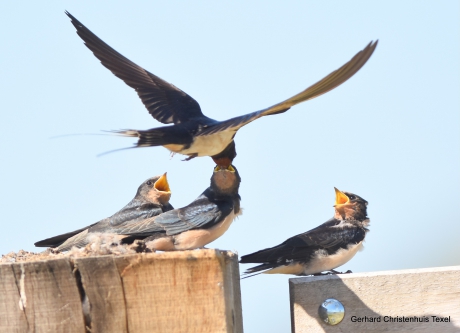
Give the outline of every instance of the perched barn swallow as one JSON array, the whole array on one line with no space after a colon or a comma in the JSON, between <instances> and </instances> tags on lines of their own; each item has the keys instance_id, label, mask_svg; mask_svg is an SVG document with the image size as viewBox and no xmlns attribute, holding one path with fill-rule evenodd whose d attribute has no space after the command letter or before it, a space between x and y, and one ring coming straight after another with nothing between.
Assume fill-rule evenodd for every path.
<instances>
[{"instance_id":1,"label":"perched barn swallow","mask_svg":"<svg viewBox=\"0 0 460 333\"><path fill-rule=\"evenodd\" d=\"M367 216L367 201L356 195L348 192L343 192L335 188L336 196L334 217L314 229L290 238L275 247L265 249L241 257L240 263L262 263L249 269L244 273L256 275L261 273L272 274L312 275L325 271L330 271L336 273L333 269L347 263L363 246L363 241L368 230L369 220Z\"/></svg>"},{"instance_id":2,"label":"perched barn swallow","mask_svg":"<svg viewBox=\"0 0 460 333\"><path fill-rule=\"evenodd\" d=\"M152 177L144 182L140 185L134 198L122 209L113 215L89 226L67 233L46 239L35 243L36 247L55 247L60 251L65 251L70 250L73 246L80 247L84 247L89 243L88 236L93 233L110 233L119 234L118 230L132 224L138 223L141 221L150 220L154 217L164 212L174 209L169 202L171 195L171 191L167 180L166 173L161 176Z\"/></svg>"},{"instance_id":3,"label":"perched barn swallow","mask_svg":"<svg viewBox=\"0 0 460 333\"><path fill-rule=\"evenodd\" d=\"M356 54L350 61L321 80L303 91L284 101L264 109L223 121L218 121L208 117L203 114L197 101L178 88L132 62L113 49L94 34L73 16L66 12L85 44L101 62L109 70L137 92L144 105L152 116L161 123L174 125L155 128L147 130L126 130L114 132L123 136L137 137L138 141L134 147L162 146L174 153L179 153L188 156L187 160L200 156L211 156L217 165L224 167L228 167L236 155L235 146L233 140L236 133L241 127L263 116L282 113L299 103L315 98L335 88L350 78L366 63L373 53L379 41L369 43L364 49Z\"/></svg>"},{"instance_id":4,"label":"perched barn swallow","mask_svg":"<svg viewBox=\"0 0 460 333\"><path fill-rule=\"evenodd\" d=\"M149 236L144 239L146 246L151 249L164 251L181 250L189 250L203 247L223 235L227 230L236 216L241 215L240 198L238 191L241 180L237 169L231 164L226 169L216 165L211 178L211 184L201 195L188 205L182 208L172 210L162 214L151 220L128 225L117 233L137 237Z\"/></svg>"}]
</instances>

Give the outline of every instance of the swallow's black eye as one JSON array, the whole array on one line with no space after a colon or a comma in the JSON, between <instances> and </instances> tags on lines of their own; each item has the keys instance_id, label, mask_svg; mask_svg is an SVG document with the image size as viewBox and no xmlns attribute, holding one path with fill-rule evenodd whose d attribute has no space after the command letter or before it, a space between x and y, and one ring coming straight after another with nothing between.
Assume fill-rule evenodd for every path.
<instances>
[{"instance_id":1,"label":"swallow's black eye","mask_svg":"<svg viewBox=\"0 0 460 333\"><path fill-rule=\"evenodd\" d=\"M348 196L350 200L353 200L357 198L353 195L350 195Z\"/></svg>"},{"instance_id":2,"label":"swallow's black eye","mask_svg":"<svg viewBox=\"0 0 460 333\"><path fill-rule=\"evenodd\" d=\"M150 186L151 184L152 186L152 183L149 179L149 182L148 180L146 184Z\"/></svg>"}]
</instances>

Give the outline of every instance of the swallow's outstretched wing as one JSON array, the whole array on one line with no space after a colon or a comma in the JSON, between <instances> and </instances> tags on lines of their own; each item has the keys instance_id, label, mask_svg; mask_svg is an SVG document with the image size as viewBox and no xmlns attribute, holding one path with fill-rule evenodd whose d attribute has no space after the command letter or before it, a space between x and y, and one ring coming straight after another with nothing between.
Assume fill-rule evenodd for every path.
<instances>
[{"instance_id":1,"label":"swallow's outstretched wing","mask_svg":"<svg viewBox=\"0 0 460 333\"><path fill-rule=\"evenodd\" d=\"M317 97L337 87L346 81L359 71L372 55L379 41L371 42L361 51L360 50L351 60L316 83L299 93L284 101L262 110L229 119L202 131L197 135L207 135L226 130L232 130L236 131L243 126L263 116L281 113L286 111L295 105L300 103Z\"/></svg>"},{"instance_id":2,"label":"swallow's outstretched wing","mask_svg":"<svg viewBox=\"0 0 460 333\"><path fill-rule=\"evenodd\" d=\"M81 37L85 44L101 62L108 69L116 76L123 80L126 84L136 90L143 103L153 117L157 120L165 124L175 123L176 124L184 122L196 117L204 117L199 106L198 102L181 90L144 69L128 59L113 49L99 38L66 10L66 13L77 30L77 34Z\"/></svg>"}]
</instances>

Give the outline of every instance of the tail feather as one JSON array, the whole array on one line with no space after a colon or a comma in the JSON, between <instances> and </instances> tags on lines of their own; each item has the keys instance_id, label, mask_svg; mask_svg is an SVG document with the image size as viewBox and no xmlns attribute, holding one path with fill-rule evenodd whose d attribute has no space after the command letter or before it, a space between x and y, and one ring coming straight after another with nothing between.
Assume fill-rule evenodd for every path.
<instances>
[{"instance_id":1,"label":"tail feather","mask_svg":"<svg viewBox=\"0 0 460 333\"><path fill-rule=\"evenodd\" d=\"M61 252L70 250L71 248L75 246L75 247L80 248L85 246L89 243L88 236L88 229L86 229L81 232L68 239L63 243L57 247L57 250L61 251Z\"/></svg>"},{"instance_id":2,"label":"tail feather","mask_svg":"<svg viewBox=\"0 0 460 333\"><path fill-rule=\"evenodd\" d=\"M63 234L59 235L39 241L33 244L37 247L55 247L59 246L65 242L65 241L74 236L89 228L95 224L93 224L89 225L89 226Z\"/></svg>"},{"instance_id":3,"label":"tail feather","mask_svg":"<svg viewBox=\"0 0 460 333\"><path fill-rule=\"evenodd\" d=\"M274 261L276 261L281 254L283 253L283 249L284 249L282 245L280 245L270 248L263 249L253 253L246 255L242 256L240 259L240 263L266 263Z\"/></svg>"},{"instance_id":4,"label":"tail feather","mask_svg":"<svg viewBox=\"0 0 460 333\"><path fill-rule=\"evenodd\" d=\"M269 264L265 263L248 269L244 272L242 276L243 276L242 279L250 277L261 274L268 270L276 267L276 265L274 264Z\"/></svg>"},{"instance_id":5,"label":"tail feather","mask_svg":"<svg viewBox=\"0 0 460 333\"><path fill-rule=\"evenodd\" d=\"M129 129L117 131L111 131L111 133L122 136L129 137L137 137L139 141L135 144L135 148L140 147L163 146L172 144L177 145L189 145L193 142L193 138L191 134L185 129L181 127L177 126L166 126L144 130L139 130Z\"/></svg>"},{"instance_id":6,"label":"tail feather","mask_svg":"<svg viewBox=\"0 0 460 333\"><path fill-rule=\"evenodd\" d=\"M137 130L127 129L129 130L112 131L110 132L118 135L128 137L138 137L138 142L134 145L137 147L142 147L161 146L170 143L165 137L165 133L160 130Z\"/></svg>"},{"instance_id":7,"label":"tail feather","mask_svg":"<svg viewBox=\"0 0 460 333\"><path fill-rule=\"evenodd\" d=\"M263 249L258 251L241 257L239 263L260 263L260 265L252 267L246 270L243 274L242 279L250 277L261 274L271 269L276 268L279 264L276 259L278 252L283 248L282 244L277 246L270 248Z\"/></svg>"}]
</instances>

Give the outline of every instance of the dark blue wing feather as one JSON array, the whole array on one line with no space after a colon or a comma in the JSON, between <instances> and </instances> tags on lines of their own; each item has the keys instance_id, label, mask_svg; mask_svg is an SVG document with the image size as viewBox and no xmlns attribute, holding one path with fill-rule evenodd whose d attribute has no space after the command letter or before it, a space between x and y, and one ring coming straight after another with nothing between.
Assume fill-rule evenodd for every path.
<instances>
[{"instance_id":1,"label":"dark blue wing feather","mask_svg":"<svg viewBox=\"0 0 460 333\"><path fill-rule=\"evenodd\" d=\"M155 219L155 223L162 227L166 230L167 235L174 235L186 231L199 228L208 228L220 222L230 213L233 208L233 205L231 201L222 201L214 202L210 200L204 195L202 195L191 204L183 208L164 213L159 216Z\"/></svg>"},{"instance_id":2,"label":"dark blue wing feather","mask_svg":"<svg viewBox=\"0 0 460 333\"><path fill-rule=\"evenodd\" d=\"M100 39L74 17L70 13L66 12L76 29L78 34L85 44L101 62L108 69L115 75L136 91L145 106L153 117L160 122L167 124L173 123L175 124L184 122L196 117L204 117L201 111L199 104L194 99L178 88L144 69L128 59L116 51Z\"/></svg>"}]
</instances>

